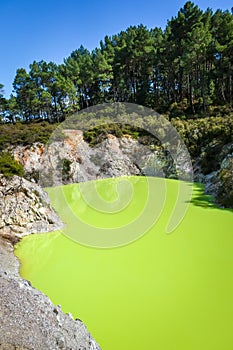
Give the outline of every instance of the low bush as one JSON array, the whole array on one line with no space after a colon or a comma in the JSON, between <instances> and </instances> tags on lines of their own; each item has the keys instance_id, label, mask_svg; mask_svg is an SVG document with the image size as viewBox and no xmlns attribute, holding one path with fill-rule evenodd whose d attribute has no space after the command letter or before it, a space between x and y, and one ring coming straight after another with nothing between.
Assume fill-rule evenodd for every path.
<instances>
[{"instance_id":1,"label":"low bush","mask_svg":"<svg viewBox=\"0 0 233 350\"><path fill-rule=\"evenodd\" d=\"M146 144L150 144L151 142L152 137L153 139L153 144L158 142L150 133L145 130L141 128L128 125L128 124L111 123L109 124L103 124L99 126L93 128L89 130L84 133L84 140L89 143L91 147L93 147L98 144L102 142L105 138L106 139L108 134L111 134L119 138L123 137L124 135L128 135L135 139L138 139L140 143Z\"/></svg>"},{"instance_id":2,"label":"low bush","mask_svg":"<svg viewBox=\"0 0 233 350\"><path fill-rule=\"evenodd\" d=\"M176 118L171 121L173 125L176 129L185 143L191 155L195 157L201 154L202 148L212 143L216 143L226 144L233 141L233 113L223 117L222 116L216 117L212 116L204 118L197 119L183 120Z\"/></svg>"},{"instance_id":3,"label":"low bush","mask_svg":"<svg viewBox=\"0 0 233 350\"><path fill-rule=\"evenodd\" d=\"M10 153L6 152L1 152L0 155L0 173L4 175L6 177L11 177L15 175L22 176L24 176L24 170L23 166L16 161L11 155Z\"/></svg>"},{"instance_id":4,"label":"low bush","mask_svg":"<svg viewBox=\"0 0 233 350\"><path fill-rule=\"evenodd\" d=\"M18 145L20 144L25 145L29 145L35 142L47 143L51 135L58 125L59 124L50 124L47 122L34 123L26 124L19 122L15 124L0 124L0 150L4 150L7 146L12 145Z\"/></svg>"}]
</instances>

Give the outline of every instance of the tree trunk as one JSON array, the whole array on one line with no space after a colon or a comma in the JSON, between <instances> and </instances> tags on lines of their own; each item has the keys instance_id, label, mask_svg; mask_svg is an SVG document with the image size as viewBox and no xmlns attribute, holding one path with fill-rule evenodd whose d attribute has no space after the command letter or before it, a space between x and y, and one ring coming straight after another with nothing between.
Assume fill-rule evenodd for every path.
<instances>
[{"instance_id":1,"label":"tree trunk","mask_svg":"<svg viewBox=\"0 0 233 350\"><path fill-rule=\"evenodd\" d=\"M195 109L193 103L193 98L192 94L193 90L192 85L192 79L191 75L188 75L188 79L189 93L189 101L190 107L192 114L195 114Z\"/></svg>"},{"instance_id":2,"label":"tree trunk","mask_svg":"<svg viewBox=\"0 0 233 350\"><path fill-rule=\"evenodd\" d=\"M229 62L229 103L231 107L232 105L232 75L231 62Z\"/></svg>"}]
</instances>

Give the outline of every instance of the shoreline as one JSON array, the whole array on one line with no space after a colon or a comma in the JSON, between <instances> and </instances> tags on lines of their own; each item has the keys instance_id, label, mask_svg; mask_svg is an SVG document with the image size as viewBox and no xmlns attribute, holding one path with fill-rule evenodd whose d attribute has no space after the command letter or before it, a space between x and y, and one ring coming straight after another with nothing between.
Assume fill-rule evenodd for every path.
<instances>
[{"instance_id":1,"label":"shoreline","mask_svg":"<svg viewBox=\"0 0 233 350\"><path fill-rule=\"evenodd\" d=\"M100 350L99 346L92 337L81 320L74 320L71 314L65 314L61 311L60 306L55 306L51 301L48 296L31 286L30 282L20 276L20 262L14 253L14 244L8 239L2 237L0 231L0 288L1 292L0 305L1 326L0 329L0 349L38 350L45 349L51 350L70 349L77 350L81 348L92 350Z\"/></svg>"}]
</instances>

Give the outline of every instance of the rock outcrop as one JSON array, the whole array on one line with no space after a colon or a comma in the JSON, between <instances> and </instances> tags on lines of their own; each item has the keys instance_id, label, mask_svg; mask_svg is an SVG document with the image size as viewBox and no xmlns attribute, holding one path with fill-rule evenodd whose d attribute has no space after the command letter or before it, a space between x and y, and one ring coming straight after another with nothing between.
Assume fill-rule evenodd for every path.
<instances>
[{"instance_id":1,"label":"rock outcrop","mask_svg":"<svg viewBox=\"0 0 233 350\"><path fill-rule=\"evenodd\" d=\"M205 193L213 195L217 204L223 207L233 208L233 143L222 145L218 143L211 145L204 150L200 157L197 158L195 164L195 179L196 181L204 183L205 187Z\"/></svg>"},{"instance_id":2,"label":"rock outcrop","mask_svg":"<svg viewBox=\"0 0 233 350\"><path fill-rule=\"evenodd\" d=\"M125 175L138 175L161 176L175 178L177 177L177 172L172 159L166 151L157 145L149 144L143 144L128 135L118 138L110 134L100 143L93 148L84 140L83 133L78 130L65 130L66 138L65 140L54 142L46 146L36 143L30 146L17 146L12 152L14 156L24 167L28 179L38 182L43 186L59 185L74 182L80 182L98 179L108 177L115 177ZM186 171L184 161L183 168L179 169L181 173Z\"/></svg>"},{"instance_id":3,"label":"rock outcrop","mask_svg":"<svg viewBox=\"0 0 233 350\"><path fill-rule=\"evenodd\" d=\"M18 176L8 179L1 175L0 176L0 229L1 235L12 240L13 242L24 235L33 233L53 231L62 227L62 222L51 207L49 199L47 194L41 187L34 183L32 183Z\"/></svg>"},{"instance_id":4,"label":"rock outcrop","mask_svg":"<svg viewBox=\"0 0 233 350\"><path fill-rule=\"evenodd\" d=\"M228 156L222 162L220 171L218 172L219 186L217 196L217 200L226 207L228 207L233 208L233 154Z\"/></svg>"}]
</instances>

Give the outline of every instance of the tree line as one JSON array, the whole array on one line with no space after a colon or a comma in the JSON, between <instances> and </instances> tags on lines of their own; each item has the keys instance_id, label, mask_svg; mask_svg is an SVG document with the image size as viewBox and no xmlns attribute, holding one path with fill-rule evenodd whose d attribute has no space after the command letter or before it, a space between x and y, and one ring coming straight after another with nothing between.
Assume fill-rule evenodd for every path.
<instances>
[{"instance_id":1,"label":"tree line","mask_svg":"<svg viewBox=\"0 0 233 350\"><path fill-rule=\"evenodd\" d=\"M27 72L23 67L17 70L13 83L13 92L9 99L4 98L3 85L0 85L0 113L2 122L14 122L18 120L29 122L35 119L47 120L51 122L61 122L69 115L81 109L104 102L130 102L150 107L160 112L170 111L175 116L202 114L209 111L210 106L227 105L232 109L233 89L232 77L233 63L233 10L229 11L218 10L214 13L209 7L205 12L192 2L188 1L179 11L177 15L169 20L165 29L158 28L148 29L143 25L133 26L113 36L107 36L101 41L99 46L91 52L82 46L71 53L69 57L64 60L63 64L58 65L53 62L35 61L30 65Z\"/></svg>"}]
</instances>

